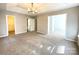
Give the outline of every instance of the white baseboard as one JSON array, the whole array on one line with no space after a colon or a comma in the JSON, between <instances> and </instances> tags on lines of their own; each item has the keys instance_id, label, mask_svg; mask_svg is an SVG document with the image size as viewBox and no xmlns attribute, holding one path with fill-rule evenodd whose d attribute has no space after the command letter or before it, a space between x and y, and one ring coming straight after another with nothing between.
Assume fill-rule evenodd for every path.
<instances>
[{"instance_id":1,"label":"white baseboard","mask_svg":"<svg viewBox=\"0 0 79 59\"><path fill-rule=\"evenodd\" d=\"M6 35L0 35L0 38L8 36L8 34ZM28 32L26 31L24 32L14 33L16 34L20 34Z\"/></svg>"},{"instance_id":2,"label":"white baseboard","mask_svg":"<svg viewBox=\"0 0 79 59\"><path fill-rule=\"evenodd\" d=\"M74 42L78 42L72 39L67 38L65 40L73 41Z\"/></svg>"},{"instance_id":3,"label":"white baseboard","mask_svg":"<svg viewBox=\"0 0 79 59\"><path fill-rule=\"evenodd\" d=\"M0 38L8 36L9 35L1 35Z\"/></svg>"},{"instance_id":4,"label":"white baseboard","mask_svg":"<svg viewBox=\"0 0 79 59\"><path fill-rule=\"evenodd\" d=\"M14 33L16 34L20 34L28 32L26 31L24 32Z\"/></svg>"}]
</instances>

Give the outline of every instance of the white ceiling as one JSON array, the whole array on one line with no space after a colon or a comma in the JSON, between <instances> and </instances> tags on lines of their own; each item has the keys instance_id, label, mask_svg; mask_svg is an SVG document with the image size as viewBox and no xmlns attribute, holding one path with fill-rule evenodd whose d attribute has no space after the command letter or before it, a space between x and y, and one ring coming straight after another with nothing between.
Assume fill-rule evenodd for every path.
<instances>
[{"instance_id":1,"label":"white ceiling","mask_svg":"<svg viewBox=\"0 0 79 59\"><path fill-rule=\"evenodd\" d=\"M28 14L27 9L29 6L30 8L30 3L7 3L7 10L16 12L29 15L33 16L36 15L43 13L54 11L60 10L68 8L74 7L79 5L78 3L34 3L34 8L36 8L38 12L37 14Z\"/></svg>"}]
</instances>

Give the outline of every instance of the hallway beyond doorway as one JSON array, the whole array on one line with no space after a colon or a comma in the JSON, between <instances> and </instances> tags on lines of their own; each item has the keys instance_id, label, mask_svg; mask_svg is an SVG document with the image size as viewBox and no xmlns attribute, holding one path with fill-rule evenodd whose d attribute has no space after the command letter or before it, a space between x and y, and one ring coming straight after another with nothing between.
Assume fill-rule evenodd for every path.
<instances>
[{"instance_id":1,"label":"hallway beyond doorway","mask_svg":"<svg viewBox=\"0 0 79 59\"><path fill-rule=\"evenodd\" d=\"M7 19L7 27L8 35L10 36L15 35L15 17L12 15L8 15L5 17L7 17L6 21Z\"/></svg>"}]
</instances>

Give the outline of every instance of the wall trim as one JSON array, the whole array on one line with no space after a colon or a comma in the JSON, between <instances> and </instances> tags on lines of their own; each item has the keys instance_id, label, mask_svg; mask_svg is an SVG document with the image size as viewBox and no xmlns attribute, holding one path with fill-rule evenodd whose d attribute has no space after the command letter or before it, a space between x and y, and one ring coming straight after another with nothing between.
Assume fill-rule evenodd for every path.
<instances>
[{"instance_id":1,"label":"wall trim","mask_svg":"<svg viewBox=\"0 0 79 59\"><path fill-rule=\"evenodd\" d=\"M1 35L0 38L8 36L9 35Z\"/></svg>"},{"instance_id":2,"label":"wall trim","mask_svg":"<svg viewBox=\"0 0 79 59\"><path fill-rule=\"evenodd\" d=\"M67 38L65 40L73 41L74 42L78 42L72 39Z\"/></svg>"},{"instance_id":3,"label":"wall trim","mask_svg":"<svg viewBox=\"0 0 79 59\"><path fill-rule=\"evenodd\" d=\"M15 33L15 35L18 34L26 33L28 31L24 31L24 32Z\"/></svg>"},{"instance_id":4,"label":"wall trim","mask_svg":"<svg viewBox=\"0 0 79 59\"><path fill-rule=\"evenodd\" d=\"M0 35L0 38L9 36L7 35ZM17 33L14 35L19 34L26 33L27 31L23 32Z\"/></svg>"}]
</instances>

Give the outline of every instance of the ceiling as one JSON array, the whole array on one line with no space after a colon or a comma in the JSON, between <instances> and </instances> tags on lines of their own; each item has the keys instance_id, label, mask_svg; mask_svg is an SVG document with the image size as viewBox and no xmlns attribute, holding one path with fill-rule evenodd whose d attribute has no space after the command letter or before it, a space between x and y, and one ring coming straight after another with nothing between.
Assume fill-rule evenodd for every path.
<instances>
[{"instance_id":1,"label":"ceiling","mask_svg":"<svg viewBox=\"0 0 79 59\"><path fill-rule=\"evenodd\" d=\"M29 15L33 16L43 13L55 11L64 9L74 7L79 5L78 3L34 3L34 8L39 12L35 14L28 14L27 9L29 6L30 8L31 3L8 3L7 2L6 7L7 10L16 12Z\"/></svg>"}]
</instances>

